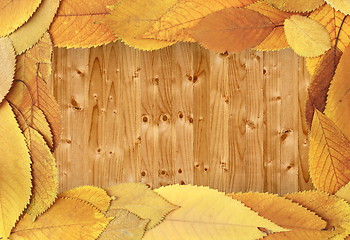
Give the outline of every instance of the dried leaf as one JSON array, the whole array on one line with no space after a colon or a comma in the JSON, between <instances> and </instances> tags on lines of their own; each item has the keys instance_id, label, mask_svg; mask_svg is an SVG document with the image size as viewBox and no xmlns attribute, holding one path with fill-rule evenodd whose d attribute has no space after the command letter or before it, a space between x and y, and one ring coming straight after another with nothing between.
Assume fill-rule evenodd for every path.
<instances>
[{"instance_id":1,"label":"dried leaf","mask_svg":"<svg viewBox=\"0 0 350 240\"><path fill-rule=\"evenodd\" d=\"M107 218L95 208L77 199L59 198L49 210L37 218L34 223L29 215L24 215L13 230L10 239L12 240L23 239L34 240L41 239L60 240L64 239L75 240L95 240L107 226L109 219Z\"/></svg>"},{"instance_id":2,"label":"dried leaf","mask_svg":"<svg viewBox=\"0 0 350 240\"><path fill-rule=\"evenodd\" d=\"M0 213L0 237L7 239L12 228L30 200L32 183L31 182L31 176L30 167L31 161L25 141L24 137L20 130L10 106L7 101L3 101L0 106L0 118L1 122L0 129L0 143L1 147L0 156L0 200L1 204Z\"/></svg>"},{"instance_id":3,"label":"dried leaf","mask_svg":"<svg viewBox=\"0 0 350 240\"><path fill-rule=\"evenodd\" d=\"M13 46L9 38L0 38L0 67L1 65L0 72L0 102L1 102L9 91L11 87L14 77L16 61L15 58L15 54Z\"/></svg>"},{"instance_id":4,"label":"dried leaf","mask_svg":"<svg viewBox=\"0 0 350 240\"><path fill-rule=\"evenodd\" d=\"M234 199L238 200L254 211L259 213L259 215L283 227L291 230L292 231L269 234L269 235L263 239L275 239L284 240L288 239L293 240L302 240L306 239L311 240L318 240L325 239L325 240L334 235L334 233L330 231L322 231L326 226L328 224L314 213L295 203L283 197L266 193L233 193L227 195Z\"/></svg>"},{"instance_id":5,"label":"dried leaf","mask_svg":"<svg viewBox=\"0 0 350 240\"><path fill-rule=\"evenodd\" d=\"M161 1L155 0L150 0L146 1L142 0L123 0L112 7L111 14L106 16L104 23L111 28L116 36L121 38L123 42L133 47L144 50L153 50L169 46L176 42L172 42L150 39L146 39L141 37L152 25L154 21L161 17L167 10L177 3L178 0L165 0Z\"/></svg>"},{"instance_id":6,"label":"dried leaf","mask_svg":"<svg viewBox=\"0 0 350 240\"><path fill-rule=\"evenodd\" d=\"M338 10L342 12L347 15L350 14L350 2L347 0L324 0L334 8L337 10Z\"/></svg>"},{"instance_id":7,"label":"dried leaf","mask_svg":"<svg viewBox=\"0 0 350 240\"><path fill-rule=\"evenodd\" d=\"M314 116L310 137L309 168L310 174L313 183L317 189L328 192L333 194L350 181L350 142L341 132L330 119L316 109Z\"/></svg>"},{"instance_id":8,"label":"dried leaf","mask_svg":"<svg viewBox=\"0 0 350 240\"><path fill-rule=\"evenodd\" d=\"M106 188L107 193L114 199L111 203L110 210L119 209L126 209L144 219L149 219L151 220L146 229L151 229L161 222L165 216L167 214L177 208L177 207L166 200L150 189L146 185L135 183L125 183L117 185Z\"/></svg>"},{"instance_id":9,"label":"dried leaf","mask_svg":"<svg viewBox=\"0 0 350 240\"><path fill-rule=\"evenodd\" d=\"M41 39L44 34L48 29L54 17L60 2L60 0L42 0L42 2L37 10L30 19L30 20L23 25L9 36L13 44L16 54L17 55L21 54L33 46Z\"/></svg>"},{"instance_id":10,"label":"dried leaf","mask_svg":"<svg viewBox=\"0 0 350 240\"><path fill-rule=\"evenodd\" d=\"M324 4L324 0L306 0L308 1L302 0L266 0L264 1L270 4L276 8L282 10L282 11L297 12L309 12L313 11L319 7Z\"/></svg>"},{"instance_id":11,"label":"dried leaf","mask_svg":"<svg viewBox=\"0 0 350 240\"><path fill-rule=\"evenodd\" d=\"M14 0L10 1L0 1L0 21L1 25L0 32L0 38L8 35L14 31L26 22L31 17L38 7L42 0Z\"/></svg>"},{"instance_id":12,"label":"dried leaf","mask_svg":"<svg viewBox=\"0 0 350 240\"><path fill-rule=\"evenodd\" d=\"M350 202L350 182L348 183L336 192L335 195L346 200L346 201Z\"/></svg>"},{"instance_id":13,"label":"dried leaf","mask_svg":"<svg viewBox=\"0 0 350 240\"><path fill-rule=\"evenodd\" d=\"M326 105L327 95L330 85L332 79L334 75L342 53L340 50L332 48L322 58L322 62L318 66L316 71L314 75L312 76L310 85L308 89L308 102L306 106L306 121L311 129L311 125L314 113L314 109L317 109L322 112L324 111Z\"/></svg>"},{"instance_id":14,"label":"dried leaf","mask_svg":"<svg viewBox=\"0 0 350 240\"><path fill-rule=\"evenodd\" d=\"M106 213L107 209L109 208L111 199L108 195L104 189L98 187L92 186L83 186L75 188L74 188L59 194L59 197L63 197L74 198L87 202L92 205L98 209L103 213Z\"/></svg>"},{"instance_id":15,"label":"dried leaf","mask_svg":"<svg viewBox=\"0 0 350 240\"><path fill-rule=\"evenodd\" d=\"M202 45L207 48L219 52L232 52L239 51L256 46L262 42L271 32L275 26L267 17L257 12L251 10L238 8L230 8L212 13L203 18L197 25L190 30L191 35Z\"/></svg>"},{"instance_id":16,"label":"dried leaf","mask_svg":"<svg viewBox=\"0 0 350 240\"><path fill-rule=\"evenodd\" d=\"M316 57L324 53L331 48L331 43L329 34L324 26L316 21L303 16L298 15L294 15L285 20L284 27L287 40L289 44L298 55L305 57Z\"/></svg>"},{"instance_id":17,"label":"dried leaf","mask_svg":"<svg viewBox=\"0 0 350 240\"><path fill-rule=\"evenodd\" d=\"M150 27L143 36L147 38L152 38L160 40L175 41L195 41L187 31L189 29L197 25L203 18L211 13L222 10L227 8L236 7L242 7L251 4L257 1L255 0L208 0L204 1L200 0L187 0L185 1L180 1L174 6L165 13L165 14L155 21L151 28Z\"/></svg>"},{"instance_id":18,"label":"dried leaf","mask_svg":"<svg viewBox=\"0 0 350 240\"><path fill-rule=\"evenodd\" d=\"M283 26L284 20L288 18L294 14L281 11L269 5L265 1L260 1L246 7L246 8L260 13L269 18L274 24L276 26L268 36L257 46L254 49L266 51L271 50L277 50L289 47L285 35Z\"/></svg>"},{"instance_id":19,"label":"dried leaf","mask_svg":"<svg viewBox=\"0 0 350 240\"><path fill-rule=\"evenodd\" d=\"M347 47L341 58L334 77L331 83L330 89L329 89L325 113L335 124L343 133L350 140L350 129L348 125L350 118L350 85L348 82L348 76L350 69L350 47Z\"/></svg>"},{"instance_id":20,"label":"dried leaf","mask_svg":"<svg viewBox=\"0 0 350 240\"><path fill-rule=\"evenodd\" d=\"M58 47L65 47L70 48L75 47L86 47L84 48L94 47L116 41L117 39L111 30L102 24L101 23L109 13L107 6L112 5L120 0L66 0L62 2L54 20L49 30L53 40L54 45Z\"/></svg>"},{"instance_id":21,"label":"dried leaf","mask_svg":"<svg viewBox=\"0 0 350 240\"><path fill-rule=\"evenodd\" d=\"M58 191L58 171L54 157L42 136L35 129L28 127L24 133L26 140L28 148L29 148L32 161L33 189L32 190L33 195L32 196L31 201L27 209L26 213L32 216L34 219L38 216L44 212L52 205L56 198Z\"/></svg>"},{"instance_id":22,"label":"dried leaf","mask_svg":"<svg viewBox=\"0 0 350 240\"><path fill-rule=\"evenodd\" d=\"M248 239L257 239L265 235L257 228L259 227L264 228L268 231L275 232L286 231L286 229L280 227L258 215L257 213L246 207L241 203L229 197L225 196L225 194L206 187L202 187L179 185L172 185L154 190L159 194L170 201L181 207L170 213L160 225L149 231L147 231L144 237L145 240L154 239L160 239L167 233L167 240L188 239L217 239L219 235L220 240L231 239L233 235L237 239L243 240Z\"/></svg>"},{"instance_id":23,"label":"dried leaf","mask_svg":"<svg viewBox=\"0 0 350 240\"><path fill-rule=\"evenodd\" d=\"M146 227L150 220L146 220L142 219L136 215L127 210L123 209L116 209L114 210L109 210L107 214L108 217L114 217L114 218L100 236L99 240L108 240L112 239L125 240L141 240L146 230Z\"/></svg>"},{"instance_id":24,"label":"dried leaf","mask_svg":"<svg viewBox=\"0 0 350 240\"><path fill-rule=\"evenodd\" d=\"M350 205L345 201L339 198L320 191L308 191L304 192L300 192L296 193L286 194L285 197L301 205L314 212L329 223L328 224L326 229L330 230L335 229L334 232L338 234L330 239L334 240L338 240L343 239L349 234L350 226Z\"/></svg>"}]
</instances>

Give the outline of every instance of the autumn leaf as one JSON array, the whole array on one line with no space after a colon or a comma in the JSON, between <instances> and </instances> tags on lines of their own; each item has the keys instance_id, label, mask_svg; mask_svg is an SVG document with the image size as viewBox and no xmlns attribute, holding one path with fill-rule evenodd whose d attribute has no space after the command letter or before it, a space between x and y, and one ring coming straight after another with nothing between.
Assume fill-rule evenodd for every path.
<instances>
[{"instance_id":1,"label":"autumn leaf","mask_svg":"<svg viewBox=\"0 0 350 240\"><path fill-rule=\"evenodd\" d=\"M42 136L35 129L28 127L24 133L26 139L27 145L30 151L30 155L32 160L32 169L33 183L32 196L31 201L26 211L27 214L31 215L34 219L38 216L44 212L52 205L56 198L58 191L58 171L54 157Z\"/></svg>"},{"instance_id":2,"label":"autumn leaf","mask_svg":"<svg viewBox=\"0 0 350 240\"><path fill-rule=\"evenodd\" d=\"M159 194L180 207L168 215L161 224L151 230L147 231L144 237L145 240L154 239L161 239L167 233L167 240L188 239L217 239L219 235L221 240L232 239L233 235L237 239L243 240L248 239L257 239L265 235L257 227L265 228L267 231L276 232L285 231L287 230L276 225L260 216L255 212L246 207L240 202L229 197L222 193L207 187L200 187L185 185L172 185L154 190Z\"/></svg>"},{"instance_id":3,"label":"autumn leaf","mask_svg":"<svg viewBox=\"0 0 350 240\"><path fill-rule=\"evenodd\" d=\"M306 107L306 121L311 129L311 125L314 113L314 109L317 109L322 112L324 111L326 105L327 95L330 85L332 79L334 75L342 53L340 50L332 48L322 57L322 61L317 67L317 69L313 76L312 76L310 85L308 88L308 97Z\"/></svg>"},{"instance_id":4,"label":"autumn leaf","mask_svg":"<svg viewBox=\"0 0 350 240\"><path fill-rule=\"evenodd\" d=\"M350 2L347 0L324 0L334 8L337 10L338 10L342 12L347 15L350 14Z\"/></svg>"},{"instance_id":5,"label":"autumn leaf","mask_svg":"<svg viewBox=\"0 0 350 240\"><path fill-rule=\"evenodd\" d=\"M337 196L344 199L350 203L350 183L347 183L347 184L337 191L335 194Z\"/></svg>"},{"instance_id":6,"label":"autumn leaf","mask_svg":"<svg viewBox=\"0 0 350 240\"><path fill-rule=\"evenodd\" d=\"M350 233L350 205L344 200L332 195L319 191L306 191L302 192L286 194L285 197L301 205L314 212L319 216L328 222L327 228L325 229L330 230L334 229L334 232L338 234L330 239L334 240L338 240L343 239Z\"/></svg>"},{"instance_id":7,"label":"autumn leaf","mask_svg":"<svg viewBox=\"0 0 350 240\"><path fill-rule=\"evenodd\" d=\"M348 139L350 139L350 129L348 125L350 118L350 86L348 82L348 76L350 69L350 47L347 47L345 51L342 56L331 84L329 91L325 110L325 114L329 117Z\"/></svg>"},{"instance_id":8,"label":"autumn leaf","mask_svg":"<svg viewBox=\"0 0 350 240\"><path fill-rule=\"evenodd\" d=\"M65 197L77 199L84 201L90 204L98 209L103 213L106 213L107 209L109 208L111 199L104 189L98 187L92 186L83 186L68 190L62 193L60 193L58 197Z\"/></svg>"},{"instance_id":9,"label":"autumn leaf","mask_svg":"<svg viewBox=\"0 0 350 240\"><path fill-rule=\"evenodd\" d=\"M270 234L263 239L275 239L284 240L288 239L293 240L302 240L306 239L311 240L316 240L327 239L335 234L331 231L321 231L326 227L327 223L314 213L295 203L288 199L271 194L265 193L233 193L228 195L228 196L240 201L245 205L254 211L259 213L259 215L283 227L292 230L290 231Z\"/></svg>"},{"instance_id":10,"label":"autumn leaf","mask_svg":"<svg viewBox=\"0 0 350 240\"><path fill-rule=\"evenodd\" d=\"M324 4L324 0L306 0L308 1L302 0L266 0L264 1L270 4L274 7L283 11L296 12L310 12L316 9L322 5Z\"/></svg>"},{"instance_id":11,"label":"autumn leaf","mask_svg":"<svg viewBox=\"0 0 350 240\"><path fill-rule=\"evenodd\" d=\"M166 200L150 189L145 185L137 183L125 183L117 185L106 188L107 193L114 199L111 203L110 210L121 209L126 209L144 219L151 219L146 229L151 229L161 222L167 214L177 208L177 207Z\"/></svg>"},{"instance_id":12,"label":"autumn leaf","mask_svg":"<svg viewBox=\"0 0 350 240\"><path fill-rule=\"evenodd\" d=\"M329 118L317 110L315 112L311 130L310 139L309 164L310 169L309 169L311 178L313 183L317 189L328 192L333 194L350 181L350 142L335 125Z\"/></svg>"},{"instance_id":13,"label":"autumn leaf","mask_svg":"<svg viewBox=\"0 0 350 240\"><path fill-rule=\"evenodd\" d=\"M29 202L31 194L31 189L32 185L31 180L31 171L30 166L31 162L30 158L24 137L20 130L10 106L7 101L3 101L0 106L0 118L1 122L0 129L0 143L1 147L0 154L0 200L1 204L0 213L0 237L6 240L19 217Z\"/></svg>"},{"instance_id":14,"label":"autumn leaf","mask_svg":"<svg viewBox=\"0 0 350 240\"><path fill-rule=\"evenodd\" d=\"M180 1L166 12L165 14L155 21L153 25L149 28L143 36L146 38L152 38L160 40L171 41L189 41L193 42L195 41L187 31L189 29L195 26L206 16L214 12L233 7L244 7L257 1L255 0L208 0L204 1L200 0L187 0L185 1Z\"/></svg>"},{"instance_id":15,"label":"autumn leaf","mask_svg":"<svg viewBox=\"0 0 350 240\"><path fill-rule=\"evenodd\" d=\"M54 45L58 47L66 47L70 48L75 47L82 47L87 48L94 47L116 41L118 38L114 35L112 31L101 23L109 13L107 6L112 5L120 0L93 0L95 1L87 0L66 0L62 2L54 20L49 30L53 40Z\"/></svg>"},{"instance_id":16,"label":"autumn leaf","mask_svg":"<svg viewBox=\"0 0 350 240\"><path fill-rule=\"evenodd\" d=\"M146 230L146 227L150 220L146 220L142 219L136 215L127 210L123 209L115 209L113 210L109 210L107 214L108 217L114 217L114 218L103 232L99 238L99 240L108 240L112 239L125 240L141 240Z\"/></svg>"},{"instance_id":17,"label":"autumn leaf","mask_svg":"<svg viewBox=\"0 0 350 240\"><path fill-rule=\"evenodd\" d=\"M269 5L263 1L259 1L257 2L246 7L246 8L260 13L269 18L273 23L276 26L268 36L257 46L253 49L266 51L271 50L277 50L289 47L285 35L283 26L284 20L288 18L294 14L281 11Z\"/></svg>"},{"instance_id":18,"label":"autumn leaf","mask_svg":"<svg viewBox=\"0 0 350 240\"><path fill-rule=\"evenodd\" d=\"M298 15L294 15L284 21L284 28L287 40L292 49L299 55L305 57L316 57L324 53L331 48L330 36L325 27L316 21L306 17Z\"/></svg>"},{"instance_id":19,"label":"autumn leaf","mask_svg":"<svg viewBox=\"0 0 350 240\"><path fill-rule=\"evenodd\" d=\"M146 39L141 37L152 25L154 21L161 17L168 9L178 2L178 0L162 0L164 1L152 0L145 1L143 0L123 0L112 7L111 13L107 15L103 22L113 31L116 36L121 38L123 42L138 49L145 50L153 50L162 48L174 44L175 42L164 41L152 39Z\"/></svg>"},{"instance_id":20,"label":"autumn leaf","mask_svg":"<svg viewBox=\"0 0 350 240\"><path fill-rule=\"evenodd\" d=\"M189 30L194 39L207 48L219 52L226 52L224 51L232 52L239 51L256 46L262 42L271 32L275 26L267 17L257 12L251 10L238 8L230 8L212 13L203 18L196 26Z\"/></svg>"},{"instance_id":21,"label":"autumn leaf","mask_svg":"<svg viewBox=\"0 0 350 240\"><path fill-rule=\"evenodd\" d=\"M24 239L32 240L41 239L60 240L64 239L81 240L81 239L88 240L95 240L103 231L109 222L109 219L107 218L95 208L77 199L59 198L50 209L40 216L39 216L34 223L30 215L25 214L12 231L10 238L11 240Z\"/></svg>"},{"instance_id":22,"label":"autumn leaf","mask_svg":"<svg viewBox=\"0 0 350 240\"><path fill-rule=\"evenodd\" d=\"M10 1L0 1L0 20L1 24L0 33L0 37L4 37L8 35L14 31L19 27L25 23L31 17L38 7L42 0L14 0Z\"/></svg>"},{"instance_id":23,"label":"autumn leaf","mask_svg":"<svg viewBox=\"0 0 350 240\"><path fill-rule=\"evenodd\" d=\"M41 39L44 34L48 29L54 17L60 2L60 0L42 0L42 2L37 10L29 20L28 22L27 22L10 35L9 36L13 44L16 54L19 55L33 46Z\"/></svg>"},{"instance_id":24,"label":"autumn leaf","mask_svg":"<svg viewBox=\"0 0 350 240\"><path fill-rule=\"evenodd\" d=\"M8 38L0 38L0 67L1 65L0 72L0 102L1 102L9 91L11 87L14 77L16 61L15 58L15 53L10 39Z\"/></svg>"}]
</instances>

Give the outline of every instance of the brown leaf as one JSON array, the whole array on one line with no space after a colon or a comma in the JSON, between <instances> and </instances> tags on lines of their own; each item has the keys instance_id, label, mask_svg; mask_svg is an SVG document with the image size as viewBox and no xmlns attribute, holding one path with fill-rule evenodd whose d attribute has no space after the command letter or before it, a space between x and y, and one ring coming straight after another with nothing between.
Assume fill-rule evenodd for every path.
<instances>
[{"instance_id":1,"label":"brown leaf","mask_svg":"<svg viewBox=\"0 0 350 240\"><path fill-rule=\"evenodd\" d=\"M205 17L194 27L189 30L194 39L207 48L219 52L232 52L239 51L256 46L262 42L271 32L275 26L267 17L257 12L247 9L233 8L229 8L216 12L212 13Z\"/></svg>"},{"instance_id":2,"label":"brown leaf","mask_svg":"<svg viewBox=\"0 0 350 240\"><path fill-rule=\"evenodd\" d=\"M306 121L311 129L311 125L314 113L314 109L317 109L322 112L324 111L326 105L327 95L330 85L332 79L334 75L342 53L337 47L336 49L332 48L325 55L322 59L322 62L318 66L314 75L312 76L310 85L308 89L308 94L309 98L306 106Z\"/></svg>"},{"instance_id":3,"label":"brown leaf","mask_svg":"<svg viewBox=\"0 0 350 240\"><path fill-rule=\"evenodd\" d=\"M112 31L101 23L109 12L107 6L114 4L120 0L66 0L62 2L49 31L52 37L54 45L58 47L76 48L79 47L94 47L116 41L118 38L114 35Z\"/></svg>"},{"instance_id":4,"label":"brown leaf","mask_svg":"<svg viewBox=\"0 0 350 240\"><path fill-rule=\"evenodd\" d=\"M313 183L317 189L333 194L350 181L350 142L335 125L329 118L317 110L315 111L310 137L309 166L310 175Z\"/></svg>"},{"instance_id":5,"label":"brown leaf","mask_svg":"<svg viewBox=\"0 0 350 240\"><path fill-rule=\"evenodd\" d=\"M350 129L349 125L350 117L350 85L348 80L350 68L350 47L347 47L343 54L341 58L337 69L329 89L325 113L335 124L344 134L350 140Z\"/></svg>"}]
</instances>

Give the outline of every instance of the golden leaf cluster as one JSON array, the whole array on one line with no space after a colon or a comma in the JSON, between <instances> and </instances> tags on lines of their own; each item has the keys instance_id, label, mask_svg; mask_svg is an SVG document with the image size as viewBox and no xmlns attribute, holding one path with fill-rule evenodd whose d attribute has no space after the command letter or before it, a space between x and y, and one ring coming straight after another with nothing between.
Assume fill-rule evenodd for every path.
<instances>
[{"instance_id":1,"label":"golden leaf cluster","mask_svg":"<svg viewBox=\"0 0 350 240\"><path fill-rule=\"evenodd\" d=\"M347 80L350 66L350 18L350 4L345 0L183 0L29 0L0 1L0 114L2 122L0 129L0 239L58 239L76 240L145 239L235 239L318 240L326 239L337 240L350 239L350 127L350 85ZM156 50L182 41L197 42L205 47L218 52L240 51L249 48L266 51L290 47L298 54L306 58L308 68L312 78L308 92L309 98L306 104L306 119L310 127L310 147L309 158L310 174L316 190L288 194L281 196L265 193L236 193L226 194L204 186L172 185L153 190L140 183L126 183L108 187L104 189L92 186L83 186L58 194L58 171L53 153L61 139L61 116L58 104L45 83L51 76L53 47L94 47L119 40L136 48L144 50Z\"/></svg>"}]
</instances>

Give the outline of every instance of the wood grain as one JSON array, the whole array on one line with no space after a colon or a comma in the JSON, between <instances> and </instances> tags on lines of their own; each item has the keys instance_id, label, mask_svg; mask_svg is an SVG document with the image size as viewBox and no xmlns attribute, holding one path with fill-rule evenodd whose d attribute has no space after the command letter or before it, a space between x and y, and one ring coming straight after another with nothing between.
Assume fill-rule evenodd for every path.
<instances>
[{"instance_id":1,"label":"wood grain","mask_svg":"<svg viewBox=\"0 0 350 240\"><path fill-rule=\"evenodd\" d=\"M309 78L304 66L304 60L288 49L277 52L260 52L251 50L235 53L214 53L191 43L180 43L158 51L146 52L138 51L119 42L91 49L55 49L53 78L49 85L60 105L63 115L63 133L61 143L55 153L60 171L60 191L82 185L90 184L105 186L123 182L142 182L153 188L175 183L205 185L227 192L240 191L265 191L282 194L312 188L307 168L308 134L304 118L304 105Z\"/></svg>"}]
</instances>

